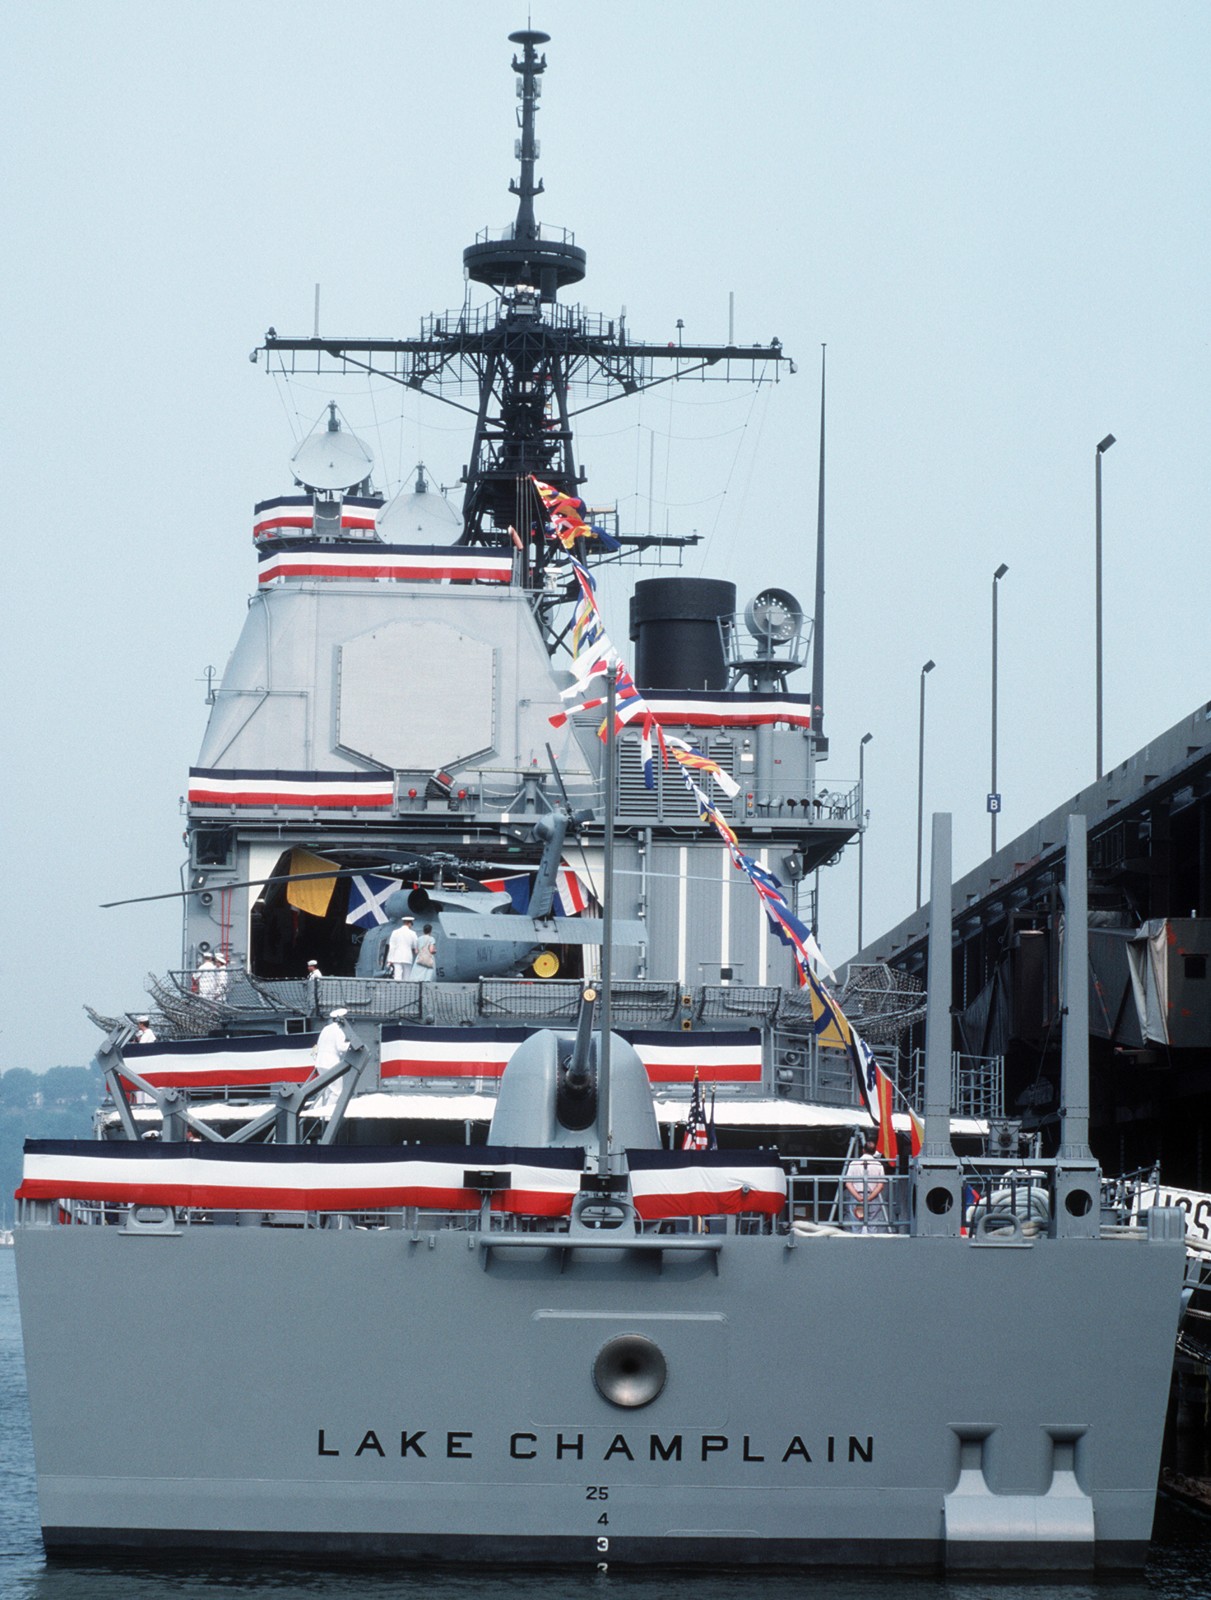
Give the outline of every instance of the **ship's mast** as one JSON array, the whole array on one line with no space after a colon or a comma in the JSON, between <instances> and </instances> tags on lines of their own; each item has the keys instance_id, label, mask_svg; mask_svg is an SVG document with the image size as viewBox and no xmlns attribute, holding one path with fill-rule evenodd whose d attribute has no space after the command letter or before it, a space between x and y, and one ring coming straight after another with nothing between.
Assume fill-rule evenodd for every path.
<instances>
[{"instance_id":1,"label":"ship's mast","mask_svg":"<svg viewBox=\"0 0 1211 1600\"><path fill-rule=\"evenodd\" d=\"M517 489L532 474L574 495L584 475L577 469L568 406L568 388L573 359L559 317L543 305L554 307L557 291L584 279L586 255L566 230L543 231L535 216L534 201L545 187L534 175L539 152L535 123L546 60L537 50L550 36L528 29L508 36L522 51L511 63L517 77L519 139L514 147L521 175L508 186L519 202L513 227L496 238L484 231L462 254L467 279L492 288L498 296L498 320L486 343L472 465L467 477L463 509L465 543L493 542L484 534L513 526L525 543L530 580L540 578L547 551L535 500Z\"/></svg>"},{"instance_id":2,"label":"ship's mast","mask_svg":"<svg viewBox=\"0 0 1211 1600\"><path fill-rule=\"evenodd\" d=\"M585 410L678 378L776 380L784 366L795 370L776 339L765 346L654 344L631 340L624 323L556 303L557 292L584 279L586 256L569 231L542 227L535 214L535 199L545 191L535 172L540 150L534 129L546 60L538 51L550 36L530 29L509 36L519 50L511 63L517 75L519 176L509 184L519 203L514 223L500 235L484 230L462 254L466 276L494 291L495 302L426 318L416 339L287 338L270 329L263 347L274 374L371 372L475 414L473 453L464 475L462 544L498 546L522 543L525 587L545 595L544 607L560 601L548 591L546 565L561 548L545 536L540 509L529 485L531 474L575 496L585 478L574 457L572 386L591 391ZM621 538L624 548L692 541L639 532ZM451 395L470 388L477 394L474 409Z\"/></svg>"},{"instance_id":3,"label":"ship's mast","mask_svg":"<svg viewBox=\"0 0 1211 1600\"><path fill-rule=\"evenodd\" d=\"M544 189L541 180L535 186L534 173L538 150L535 134L535 117L540 89L540 75L546 68L545 55L539 60L535 46L549 41L549 36L539 32L518 32L509 36L510 41L523 46L524 55L521 63L514 57L512 66L520 74L518 90L522 103L519 118L522 131L518 152L521 169L521 182L511 181L510 192L520 196L515 236L519 240L537 241L539 234L532 201Z\"/></svg>"}]
</instances>

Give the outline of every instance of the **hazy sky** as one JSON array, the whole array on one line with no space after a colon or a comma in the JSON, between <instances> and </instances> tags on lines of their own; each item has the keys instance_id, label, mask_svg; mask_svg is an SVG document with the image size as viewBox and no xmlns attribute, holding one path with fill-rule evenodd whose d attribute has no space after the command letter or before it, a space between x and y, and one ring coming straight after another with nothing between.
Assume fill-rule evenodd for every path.
<instances>
[{"instance_id":1,"label":"hazy sky","mask_svg":"<svg viewBox=\"0 0 1211 1600\"><path fill-rule=\"evenodd\" d=\"M827 781L856 778L859 737L867 731L866 936L910 912L914 901L918 670L935 658L929 685L925 808L953 811L957 873L987 853L990 585L1000 561L1002 843L1094 776L1093 459L1100 437L1118 436L1105 461L1106 762L1112 766L1209 697L1207 502L1211 8L1201 3L864 3L547 0L532 22L552 34L539 125L544 222L572 227L589 260L579 299L647 338L724 339L732 290L738 341L782 339L800 372L765 392L692 385L593 413L578 437L593 502L619 501L625 523L710 535L689 570L812 596L820 344L829 357ZM377 454L389 489L422 457L439 484L456 481L470 438L459 413L379 385L302 384L283 394L247 356L267 328L310 334L317 281L323 332L400 335L462 299L461 252L480 228L509 222L515 99L507 33L527 22L523 4L44 1L4 7L2 211L7 586L2 1067L85 1061L100 1038L80 1008L137 1009L145 975L177 964L180 936L175 904L99 911L100 901L176 888L183 852L178 804L205 725L203 669L224 666L255 582L251 505L289 487L288 454L332 394ZM837 965L855 945L854 852L823 876L821 944Z\"/></svg>"}]
</instances>

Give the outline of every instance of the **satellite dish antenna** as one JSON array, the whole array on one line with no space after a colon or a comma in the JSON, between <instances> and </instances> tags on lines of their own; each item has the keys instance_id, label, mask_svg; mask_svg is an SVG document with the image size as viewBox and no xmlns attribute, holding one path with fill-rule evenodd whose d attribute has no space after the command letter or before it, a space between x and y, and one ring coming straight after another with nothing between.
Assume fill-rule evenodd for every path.
<instances>
[{"instance_id":1,"label":"satellite dish antenna","mask_svg":"<svg viewBox=\"0 0 1211 1600\"><path fill-rule=\"evenodd\" d=\"M411 485L404 485L380 512L377 518L377 528L380 538L387 543L406 543L410 541L445 544L451 542L461 527L461 519L442 492L435 493L425 476L423 463L418 463L416 481Z\"/></svg>"},{"instance_id":2,"label":"satellite dish antenna","mask_svg":"<svg viewBox=\"0 0 1211 1600\"><path fill-rule=\"evenodd\" d=\"M373 470L374 460L372 453L355 434L341 429L335 402L329 404L329 417L326 429L313 431L296 450L291 458L291 468L295 478L309 489L322 491L345 491L363 482Z\"/></svg>"}]
</instances>

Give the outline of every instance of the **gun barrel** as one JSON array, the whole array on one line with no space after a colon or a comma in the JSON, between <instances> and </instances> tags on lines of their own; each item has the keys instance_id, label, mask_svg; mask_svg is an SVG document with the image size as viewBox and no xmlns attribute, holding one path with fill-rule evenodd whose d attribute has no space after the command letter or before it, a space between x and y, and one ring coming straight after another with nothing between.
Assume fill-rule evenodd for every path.
<instances>
[{"instance_id":1,"label":"gun barrel","mask_svg":"<svg viewBox=\"0 0 1211 1600\"><path fill-rule=\"evenodd\" d=\"M589 986L582 993L572 1058L567 1069L566 1081L569 1088L575 1092L583 1091L590 1084L590 1052L593 1035L593 1021L597 997L596 991Z\"/></svg>"}]
</instances>

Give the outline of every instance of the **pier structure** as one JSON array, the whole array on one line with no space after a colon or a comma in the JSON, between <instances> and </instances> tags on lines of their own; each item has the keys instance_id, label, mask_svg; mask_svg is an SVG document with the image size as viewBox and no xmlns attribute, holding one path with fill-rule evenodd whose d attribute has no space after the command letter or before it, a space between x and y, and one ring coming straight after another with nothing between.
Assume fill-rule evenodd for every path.
<instances>
[{"instance_id":1,"label":"pier structure","mask_svg":"<svg viewBox=\"0 0 1211 1600\"><path fill-rule=\"evenodd\" d=\"M1090 1072L1089 1140L1104 1172L1124 1175L1126 1186L1186 1212L1190 1294L1179 1334L1165 1452L1165 1481L1173 1493L1204 1510L1211 1502L1211 1037L1211 709L1201 706L1019 835L953 885L951 941L955 1060L971 1056L1004 1058L1004 1120L992 1128L991 1142L1006 1149L1055 1148L1063 1110L1060 1039L1067 1018L1060 980L1065 933L1065 818L1072 813L1087 816L1088 1023ZM887 987L922 983L929 963L928 912L922 909L868 944L850 963L850 986L860 987L863 973L888 973ZM900 1038L901 1083L911 1095L923 1044L919 1010Z\"/></svg>"},{"instance_id":2,"label":"pier structure","mask_svg":"<svg viewBox=\"0 0 1211 1600\"><path fill-rule=\"evenodd\" d=\"M1061 1015L1059 978L1064 920L1065 817L1073 813L1087 816L1091 1097L1090 1141L1108 1172L1160 1163L1168 1181L1192 1190L1211 1190L1211 704L1194 711L1026 830L953 885L952 933L955 1048L967 1054L1005 1056L1007 1115L1045 1136L1058 1124ZM850 966L885 964L894 972L924 977L928 959L928 920L923 909L882 934L856 955Z\"/></svg>"}]
</instances>

